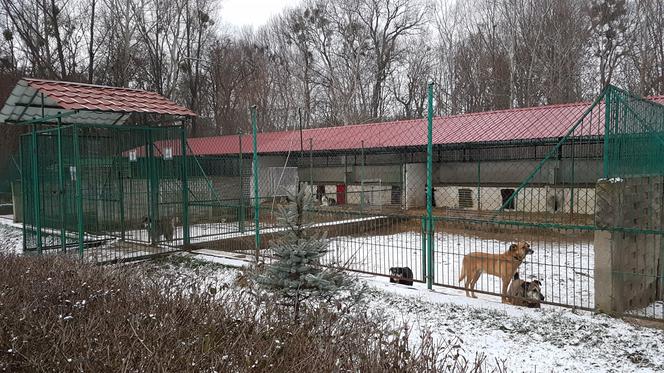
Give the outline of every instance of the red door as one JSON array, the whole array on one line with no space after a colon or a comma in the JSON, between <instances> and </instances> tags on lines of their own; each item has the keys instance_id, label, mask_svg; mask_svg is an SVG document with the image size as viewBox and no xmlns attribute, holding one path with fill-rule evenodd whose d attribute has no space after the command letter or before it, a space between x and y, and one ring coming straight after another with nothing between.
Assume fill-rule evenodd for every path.
<instances>
[{"instance_id":1,"label":"red door","mask_svg":"<svg viewBox=\"0 0 664 373\"><path fill-rule=\"evenodd\" d=\"M346 188L345 184L339 184L338 183L336 192L337 198L337 204L341 205L344 204L345 204L345 200Z\"/></svg>"}]
</instances>

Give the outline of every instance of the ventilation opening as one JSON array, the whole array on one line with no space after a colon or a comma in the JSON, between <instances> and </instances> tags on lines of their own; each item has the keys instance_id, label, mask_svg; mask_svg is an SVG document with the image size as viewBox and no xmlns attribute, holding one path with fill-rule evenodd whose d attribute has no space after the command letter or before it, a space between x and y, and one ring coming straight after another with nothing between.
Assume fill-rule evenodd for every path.
<instances>
[{"instance_id":1,"label":"ventilation opening","mask_svg":"<svg viewBox=\"0 0 664 373\"><path fill-rule=\"evenodd\" d=\"M472 190L470 189L458 189L458 197L459 207L462 208L472 208L473 206Z\"/></svg>"},{"instance_id":2,"label":"ventilation opening","mask_svg":"<svg viewBox=\"0 0 664 373\"><path fill-rule=\"evenodd\" d=\"M501 189L500 191L502 199L502 206L506 206L503 208L509 210L514 210L515 208L515 198L511 198L514 194L515 190L513 189Z\"/></svg>"},{"instance_id":3,"label":"ventilation opening","mask_svg":"<svg viewBox=\"0 0 664 373\"><path fill-rule=\"evenodd\" d=\"M391 190L391 204L395 205L399 205L401 202L401 187L397 185L392 185Z\"/></svg>"}]
</instances>

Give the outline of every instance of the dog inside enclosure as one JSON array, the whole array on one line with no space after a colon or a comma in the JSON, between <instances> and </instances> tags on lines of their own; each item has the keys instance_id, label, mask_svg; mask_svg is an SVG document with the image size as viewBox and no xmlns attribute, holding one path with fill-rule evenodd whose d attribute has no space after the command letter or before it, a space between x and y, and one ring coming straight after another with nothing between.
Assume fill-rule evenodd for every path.
<instances>
[{"instance_id":1,"label":"dog inside enclosure","mask_svg":"<svg viewBox=\"0 0 664 373\"><path fill-rule=\"evenodd\" d=\"M390 283L397 283L412 286L413 284L413 273L410 267L392 267L389 269L390 273Z\"/></svg>"},{"instance_id":2,"label":"dog inside enclosure","mask_svg":"<svg viewBox=\"0 0 664 373\"><path fill-rule=\"evenodd\" d=\"M545 297L542 293L541 289L542 285L538 278L531 281L527 280L523 280L519 278L519 273L516 271L509 286L508 291L509 302L514 305L532 308L541 308L541 302L544 301Z\"/></svg>"},{"instance_id":3,"label":"dog inside enclosure","mask_svg":"<svg viewBox=\"0 0 664 373\"><path fill-rule=\"evenodd\" d=\"M460 273L459 282L464 281L464 287L466 292L466 296L477 298L474 291L477 282L483 273L495 276L500 278L502 282L501 300L504 304L508 302L507 295L508 287L512 278L520 266L528 255L533 253L529 243L521 241L510 245L508 250L500 254L492 254L484 252L472 252L464 256Z\"/></svg>"},{"instance_id":4,"label":"dog inside enclosure","mask_svg":"<svg viewBox=\"0 0 664 373\"><path fill-rule=\"evenodd\" d=\"M149 230L150 244L155 246L162 236L165 239L163 240L172 241L174 237L174 233L176 228L177 218L173 217L165 217L159 218L152 224L152 219L146 216L142 221L142 228Z\"/></svg>"},{"instance_id":5,"label":"dog inside enclosure","mask_svg":"<svg viewBox=\"0 0 664 373\"><path fill-rule=\"evenodd\" d=\"M321 206L335 206L336 204L336 200L332 198L327 197L326 195L322 195L321 200Z\"/></svg>"}]
</instances>

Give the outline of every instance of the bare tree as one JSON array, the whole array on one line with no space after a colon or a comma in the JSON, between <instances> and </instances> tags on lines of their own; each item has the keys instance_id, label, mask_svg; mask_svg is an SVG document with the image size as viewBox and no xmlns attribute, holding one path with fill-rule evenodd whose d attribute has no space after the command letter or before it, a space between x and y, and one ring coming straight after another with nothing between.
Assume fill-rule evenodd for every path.
<instances>
[{"instance_id":1,"label":"bare tree","mask_svg":"<svg viewBox=\"0 0 664 373\"><path fill-rule=\"evenodd\" d=\"M405 57L399 68L397 68L388 80L393 96L396 101L402 108L401 112L398 116L406 118L419 118L423 117L426 107L427 87L427 82L433 76L434 54L433 49L427 44L426 39L422 36L416 42L410 43L405 48Z\"/></svg>"},{"instance_id":2,"label":"bare tree","mask_svg":"<svg viewBox=\"0 0 664 373\"><path fill-rule=\"evenodd\" d=\"M371 98L370 103L370 114L372 118L378 118L383 114L384 88L385 81L392 70L393 64L401 52L398 48L401 39L418 31L424 18L424 8L422 4L412 0L361 0L359 1L346 3L342 6L350 7L356 14L362 25L367 29L372 47L373 58Z\"/></svg>"},{"instance_id":3,"label":"bare tree","mask_svg":"<svg viewBox=\"0 0 664 373\"><path fill-rule=\"evenodd\" d=\"M624 74L623 83L627 88L645 96L649 95L664 94L664 0L638 0L633 4L628 4L629 17L635 21L631 40L633 44L628 57L624 61L623 68Z\"/></svg>"},{"instance_id":4,"label":"bare tree","mask_svg":"<svg viewBox=\"0 0 664 373\"><path fill-rule=\"evenodd\" d=\"M629 33L630 21L628 18L627 5L626 0L592 0L588 9L588 13L590 17L594 55L598 60L598 66L600 78L600 85L602 88L611 83L614 72L624 57L628 55L630 46Z\"/></svg>"}]
</instances>

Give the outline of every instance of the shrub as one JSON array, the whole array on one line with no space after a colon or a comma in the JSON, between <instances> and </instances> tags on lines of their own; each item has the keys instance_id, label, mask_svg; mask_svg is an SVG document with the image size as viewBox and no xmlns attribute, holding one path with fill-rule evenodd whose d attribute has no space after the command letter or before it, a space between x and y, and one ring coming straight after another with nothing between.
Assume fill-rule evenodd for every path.
<instances>
[{"instance_id":1,"label":"shrub","mask_svg":"<svg viewBox=\"0 0 664 373\"><path fill-rule=\"evenodd\" d=\"M426 335L415 348L408 343L408 329L388 327L381 319L365 313L339 315L332 309L320 308L303 311L300 323L293 325L289 312L270 303L254 304L252 296L228 286L218 286L212 291L198 291L203 278L191 274L166 276L152 264L98 267L63 256L20 256L0 254L0 371L18 372L51 371L63 372L74 371L103 372L107 371L232 372L266 371L293 372L340 372L427 371L448 370L447 364L456 364L454 371L462 371L481 362L469 364ZM199 271L198 267L179 271Z\"/></svg>"}]
</instances>

